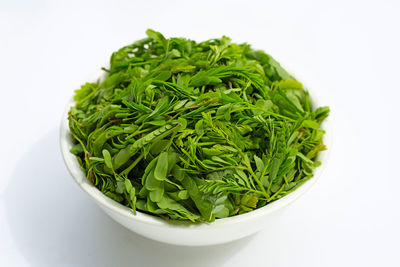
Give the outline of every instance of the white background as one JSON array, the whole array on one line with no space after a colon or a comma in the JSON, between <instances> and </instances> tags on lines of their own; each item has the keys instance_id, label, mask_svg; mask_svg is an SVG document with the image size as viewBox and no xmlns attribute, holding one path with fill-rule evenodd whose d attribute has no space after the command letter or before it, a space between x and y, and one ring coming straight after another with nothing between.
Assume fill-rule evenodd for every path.
<instances>
[{"instance_id":1,"label":"white background","mask_svg":"<svg viewBox=\"0 0 400 267\"><path fill-rule=\"evenodd\" d=\"M399 153L400 51L400 5L399 1L196 1L13 1L0 0L0 165L0 266L275 266L400 266L400 194ZM323 105L330 105L332 112L330 118L333 125L333 142L330 159L323 175L312 189L284 212L277 224L251 237L225 245L197 248L177 247L151 241L130 232L107 217L74 183L63 164L59 150L58 129L62 112L73 91L93 72L103 65L115 49L144 37L146 28L158 30L168 37L183 36L200 41L225 34L237 42L247 42L270 53L315 93Z\"/></svg>"}]
</instances>

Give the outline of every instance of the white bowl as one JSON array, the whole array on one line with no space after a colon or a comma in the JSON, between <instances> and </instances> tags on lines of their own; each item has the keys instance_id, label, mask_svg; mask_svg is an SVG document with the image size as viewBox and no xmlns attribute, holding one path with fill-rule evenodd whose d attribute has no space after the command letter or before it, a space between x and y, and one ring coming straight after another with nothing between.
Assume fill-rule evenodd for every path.
<instances>
[{"instance_id":1,"label":"white bowl","mask_svg":"<svg viewBox=\"0 0 400 267\"><path fill-rule=\"evenodd\" d=\"M194 246L200 246L220 244L236 240L250 235L264 228L273 220L280 219L276 216L278 211L282 209L309 190L321 174L328 160L329 151L331 148L331 131L328 118L323 122L322 127L326 132L324 139L324 143L329 147L327 151L320 152L318 158L323 164L315 170L314 176L294 191L284 197L273 202L263 207L247 213L227 218L219 219L211 223L200 223L168 222L158 217L139 212L135 216L131 209L107 197L88 181L75 156L69 152L73 142L68 125L68 110L75 103L71 100L67 106L63 115L60 132L61 151L66 165L70 173L79 186L113 219L130 230L138 234L151 239L175 245ZM104 79L104 73L97 73L92 81ZM319 104L312 92L314 103Z\"/></svg>"}]
</instances>

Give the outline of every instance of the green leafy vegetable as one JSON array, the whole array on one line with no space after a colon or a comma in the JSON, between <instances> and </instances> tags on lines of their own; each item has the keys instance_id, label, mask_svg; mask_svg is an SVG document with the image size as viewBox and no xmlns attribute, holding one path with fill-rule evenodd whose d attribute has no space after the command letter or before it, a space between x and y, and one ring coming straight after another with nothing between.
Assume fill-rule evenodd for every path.
<instances>
[{"instance_id":1,"label":"green leafy vegetable","mask_svg":"<svg viewBox=\"0 0 400 267\"><path fill-rule=\"evenodd\" d=\"M251 211L266 205L288 194L312 177L314 169L321 164L317 160L318 153L326 148L321 140L325 132L319 126L329 113L329 107L313 108L307 91L269 55L246 44L232 44L227 36L198 43L194 41L181 38L166 38L159 32L148 30L146 38L120 49L112 54L105 81L97 83L87 83L77 90L74 98L75 102L69 113L69 124L71 133L76 143L70 150L78 159L89 180L107 196L133 209L167 219L206 222Z\"/></svg>"}]
</instances>

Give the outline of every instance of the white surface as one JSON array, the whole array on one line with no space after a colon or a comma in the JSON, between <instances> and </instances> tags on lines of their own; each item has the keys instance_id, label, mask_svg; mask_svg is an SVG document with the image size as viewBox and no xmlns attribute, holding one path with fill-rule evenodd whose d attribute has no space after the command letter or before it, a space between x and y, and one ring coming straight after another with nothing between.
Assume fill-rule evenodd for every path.
<instances>
[{"instance_id":1,"label":"white surface","mask_svg":"<svg viewBox=\"0 0 400 267\"><path fill-rule=\"evenodd\" d=\"M161 1L66 2L60 3L45 1L0 1L1 140L0 213L0 266L251 266L399 266L400 214L400 175L398 170L399 152L399 108L400 86L398 81L400 56L399 17L400 3L396 1ZM256 235L231 244L194 249L161 244L137 236L112 221L74 184L62 162L58 144L58 126L65 103L79 83L108 57L113 50L143 36L149 26L169 36L189 36L198 41L226 34L238 42L245 41L265 50L307 82L308 87L319 90L320 101L331 107L335 144L325 173L312 189L283 213L280 221Z\"/></svg>"},{"instance_id":2,"label":"white surface","mask_svg":"<svg viewBox=\"0 0 400 267\"><path fill-rule=\"evenodd\" d=\"M315 170L313 178L307 181L292 193L263 207L247 213L217 220L210 224L206 223L199 224L185 223L174 223L168 222L158 217L146 214L139 211L134 215L131 209L113 200L106 196L91 183L86 177L86 173L81 169L80 164L76 157L70 151L74 144L69 128L68 113L75 103L72 99L66 107L62 118L60 130L60 142L62 155L67 168L75 181L88 196L113 219L130 230L138 234L150 239L174 245L189 246L207 246L221 244L240 239L251 235L261 230L268 228L280 219L280 215L286 207L305 193L311 188L320 177L329 161L330 150L323 151L318 154L318 158L323 164ZM330 118L326 118L321 125L326 132L323 138L324 144L328 147L332 147L332 132L330 123ZM88 80L85 82L94 82L103 80L106 76L106 72L101 72L96 75L91 76L92 80ZM314 96L312 104L318 105L318 101L315 92L310 91L310 95Z\"/></svg>"}]
</instances>

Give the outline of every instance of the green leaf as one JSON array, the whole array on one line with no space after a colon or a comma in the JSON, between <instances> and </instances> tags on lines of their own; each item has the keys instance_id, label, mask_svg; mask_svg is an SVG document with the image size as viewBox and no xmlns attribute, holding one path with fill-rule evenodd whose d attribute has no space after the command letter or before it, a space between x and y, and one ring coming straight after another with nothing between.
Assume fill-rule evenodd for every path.
<instances>
[{"instance_id":1,"label":"green leaf","mask_svg":"<svg viewBox=\"0 0 400 267\"><path fill-rule=\"evenodd\" d=\"M125 187L129 201L130 204L133 210L134 214L136 214L136 201L137 203L136 191L135 187L133 187L131 182L129 179L125 179L124 182Z\"/></svg>"},{"instance_id":2,"label":"green leaf","mask_svg":"<svg viewBox=\"0 0 400 267\"><path fill-rule=\"evenodd\" d=\"M160 202L162 200L164 193L164 189L165 188L161 187L159 188L158 188L154 190L149 193L150 199L154 202Z\"/></svg>"},{"instance_id":3,"label":"green leaf","mask_svg":"<svg viewBox=\"0 0 400 267\"><path fill-rule=\"evenodd\" d=\"M260 109L258 109L254 110L254 114L257 115L263 114L265 112L271 111L271 110L273 106L273 102L270 100L266 100L260 99L256 102L255 106Z\"/></svg>"},{"instance_id":4,"label":"green leaf","mask_svg":"<svg viewBox=\"0 0 400 267\"><path fill-rule=\"evenodd\" d=\"M151 171L148 175L146 179L145 186L149 191L153 191L156 190L161 189L165 186L163 186L163 181L161 181L155 178L154 175L154 171Z\"/></svg>"},{"instance_id":5,"label":"green leaf","mask_svg":"<svg viewBox=\"0 0 400 267\"><path fill-rule=\"evenodd\" d=\"M172 170L172 173L175 179L179 181L182 181L184 179L185 173L184 171L179 168L180 167L175 166Z\"/></svg>"},{"instance_id":6,"label":"green leaf","mask_svg":"<svg viewBox=\"0 0 400 267\"><path fill-rule=\"evenodd\" d=\"M169 43L169 41L159 32L153 31L155 30L148 29L146 32L146 33L149 37L150 38L159 43L163 46L165 53L168 53Z\"/></svg>"},{"instance_id":7,"label":"green leaf","mask_svg":"<svg viewBox=\"0 0 400 267\"><path fill-rule=\"evenodd\" d=\"M183 216L192 221L195 221L199 216L195 214L194 214L185 208L185 207L174 200L170 198L165 195L157 204L161 209L165 210L169 211L167 210L175 211L182 216Z\"/></svg>"},{"instance_id":8,"label":"green leaf","mask_svg":"<svg viewBox=\"0 0 400 267\"><path fill-rule=\"evenodd\" d=\"M156 77L155 75L154 80L165 81L166 81L171 77L172 73L169 71L164 71L160 72Z\"/></svg>"},{"instance_id":9,"label":"green leaf","mask_svg":"<svg viewBox=\"0 0 400 267\"><path fill-rule=\"evenodd\" d=\"M175 105L173 109L176 110L177 110L184 106L188 101L188 99L183 100L179 101L178 101L176 105Z\"/></svg>"},{"instance_id":10,"label":"green leaf","mask_svg":"<svg viewBox=\"0 0 400 267\"><path fill-rule=\"evenodd\" d=\"M187 191L190 197L194 202L197 208L200 212L203 217L206 221L210 222L214 221L215 217L212 212L212 203L208 201L205 197L202 192L200 192L194 180L187 175L185 175L181 182L184 187Z\"/></svg>"},{"instance_id":11,"label":"green leaf","mask_svg":"<svg viewBox=\"0 0 400 267\"><path fill-rule=\"evenodd\" d=\"M227 208L223 205L219 205L214 208L213 213L214 214L216 218L225 218L229 216L229 209Z\"/></svg>"},{"instance_id":12,"label":"green leaf","mask_svg":"<svg viewBox=\"0 0 400 267\"><path fill-rule=\"evenodd\" d=\"M181 190L183 191L179 191L178 196L180 199L184 200L189 198L189 195L187 190Z\"/></svg>"},{"instance_id":13,"label":"green leaf","mask_svg":"<svg viewBox=\"0 0 400 267\"><path fill-rule=\"evenodd\" d=\"M264 164L262 160L256 155L254 155L254 159L257 167L257 170L261 173L263 173L265 166L264 168Z\"/></svg>"},{"instance_id":14,"label":"green leaf","mask_svg":"<svg viewBox=\"0 0 400 267\"><path fill-rule=\"evenodd\" d=\"M274 158L272 161L272 166L270 172L270 181L274 181L277 176L281 163L282 162L280 158Z\"/></svg>"},{"instance_id":15,"label":"green leaf","mask_svg":"<svg viewBox=\"0 0 400 267\"><path fill-rule=\"evenodd\" d=\"M180 124L180 130L184 130L187 126L187 120L185 118L181 117L178 119L178 123Z\"/></svg>"},{"instance_id":16,"label":"green leaf","mask_svg":"<svg viewBox=\"0 0 400 267\"><path fill-rule=\"evenodd\" d=\"M153 120L155 121L151 121L144 123L147 124L148 124L156 126L163 126L167 123L166 122L165 120Z\"/></svg>"},{"instance_id":17,"label":"green leaf","mask_svg":"<svg viewBox=\"0 0 400 267\"><path fill-rule=\"evenodd\" d=\"M84 150L81 144L79 143L75 144L75 145L71 147L70 152L75 155L77 155L84 152Z\"/></svg>"},{"instance_id":18,"label":"green leaf","mask_svg":"<svg viewBox=\"0 0 400 267\"><path fill-rule=\"evenodd\" d=\"M112 160L111 161L111 156L108 150L104 149L102 152L105 163L105 164L109 169L113 169Z\"/></svg>"},{"instance_id":19,"label":"green leaf","mask_svg":"<svg viewBox=\"0 0 400 267\"><path fill-rule=\"evenodd\" d=\"M202 120L200 120L196 122L195 126L195 130L197 135L201 135L205 133L204 121Z\"/></svg>"},{"instance_id":20,"label":"green leaf","mask_svg":"<svg viewBox=\"0 0 400 267\"><path fill-rule=\"evenodd\" d=\"M168 161L168 153L166 152L162 152L159 156L158 161L157 159L157 164L154 171L154 178L160 181L164 181L167 180Z\"/></svg>"}]
</instances>

